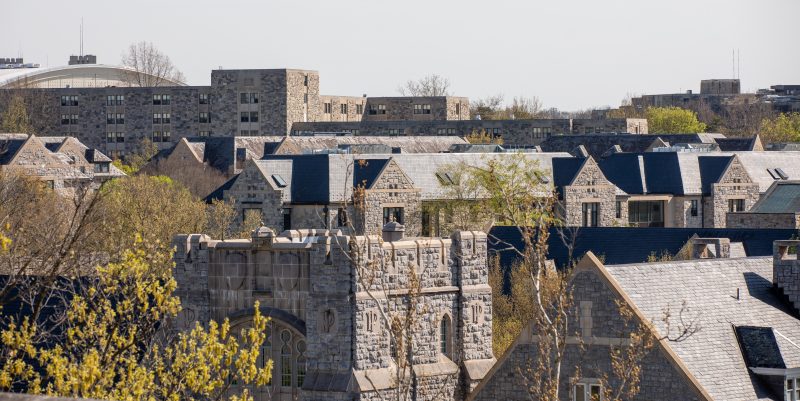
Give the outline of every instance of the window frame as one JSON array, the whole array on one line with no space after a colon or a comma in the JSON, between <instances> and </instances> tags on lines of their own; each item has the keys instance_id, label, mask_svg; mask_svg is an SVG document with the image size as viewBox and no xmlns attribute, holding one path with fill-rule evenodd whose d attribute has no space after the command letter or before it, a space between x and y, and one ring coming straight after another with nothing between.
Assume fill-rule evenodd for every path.
<instances>
[{"instance_id":1,"label":"window frame","mask_svg":"<svg viewBox=\"0 0 800 401\"><path fill-rule=\"evenodd\" d=\"M383 225L387 224L393 220L389 219L394 216L395 220L394 221L400 224L404 224L404 207L400 206L387 206L383 208Z\"/></svg>"},{"instance_id":2,"label":"window frame","mask_svg":"<svg viewBox=\"0 0 800 401\"><path fill-rule=\"evenodd\" d=\"M697 199L694 199L690 200L690 216L693 217L697 217L699 213L699 202Z\"/></svg>"}]
</instances>

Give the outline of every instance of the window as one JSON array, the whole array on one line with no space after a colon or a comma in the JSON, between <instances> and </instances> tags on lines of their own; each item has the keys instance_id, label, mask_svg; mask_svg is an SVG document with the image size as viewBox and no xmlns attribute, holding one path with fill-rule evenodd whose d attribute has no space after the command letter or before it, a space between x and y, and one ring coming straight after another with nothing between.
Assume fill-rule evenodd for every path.
<instances>
[{"instance_id":1,"label":"window","mask_svg":"<svg viewBox=\"0 0 800 401\"><path fill-rule=\"evenodd\" d=\"M800 378L786 378L785 395L785 401L800 401Z\"/></svg>"},{"instance_id":2,"label":"window","mask_svg":"<svg viewBox=\"0 0 800 401\"><path fill-rule=\"evenodd\" d=\"M292 366L291 333L287 330L283 330L280 335L282 343L281 350L281 386L286 387L292 386Z\"/></svg>"},{"instance_id":3,"label":"window","mask_svg":"<svg viewBox=\"0 0 800 401\"><path fill-rule=\"evenodd\" d=\"M112 113L107 113L107 124L115 124L115 115Z\"/></svg>"},{"instance_id":4,"label":"window","mask_svg":"<svg viewBox=\"0 0 800 401\"><path fill-rule=\"evenodd\" d=\"M298 354L296 364L297 369L296 378L298 388L302 388L304 381L306 373L306 359L304 354L306 350L306 345L305 341L301 340L297 342L296 347Z\"/></svg>"},{"instance_id":5,"label":"window","mask_svg":"<svg viewBox=\"0 0 800 401\"><path fill-rule=\"evenodd\" d=\"M324 103L324 113L326 114L330 114L332 109L332 107L331 103L327 102L328 103Z\"/></svg>"},{"instance_id":6,"label":"window","mask_svg":"<svg viewBox=\"0 0 800 401\"><path fill-rule=\"evenodd\" d=\"M370 105L369 110L369 114L372 115L382 114L386 114L386 106L382 104L378 104L380 105Z\"/></svg>"},{"instance_id":7,"label":"window","mask_svg":"<svg viewBox=\"0 0 800 401\"><path fill-rule=\"evenodd\" d=\"M291 208L284 208L282 209L283 219L283 229L286 230L291 230Z\"/></svg>"},{"instance_id":8,"label":"window","mask_svg":"<svg viewBox=\"0 0 800 401\"><path fill-rule=\"evenodd\" d=\"M259 113L257 112L250 112L250 122L258 122L259 120Z\"/></svg>"},{"instance_id":9,"label":"window","mask_svg":"<svg viewBox=\"0 0 800 401\"><path fill-rule=\"evenodd\" d=\"M162 105L170 105L171 101L171 95L162 95Z\"/></svg>"},{"instance_id":10,"label":"window","mask_svg":"<svg viewBox=\"0 0 800 401\"><path fill-rule=\"evenodd\" d=\"M61 106L78 106L78 96L76 95L71 95L67 96L61 96Z\"/></svg>"},{"instance_id":11,"label":"window","mask_svg":"<svg viewBox=\"0 0 800 401\"><path fill-rule=\"evenodd\" d=\"M337 217L337 226L339 227L346 226L348 223L348 219L347 212L345 208L338 208Z\"/></svg>"},{"instance_id":12,"label":"window","mask_svg":"<svg viewBox=\"0 0 800 401\"><path fill-rule=\"evenodd\" d=\"M582 203L582 226L587 227L598 227L598 215L599 203L595 202L590 203Z\"/></svg>"},{"instance_id":13,"label":"window","mask_svg":"<svg viewBox=\"0 0 800 401\"><path fill-rule=\"evenodd\" d=\"M198 136L201 137L209 137L209 131L199 131Z\"/></svg>"},{"instance_id":14,"label":"window","mask_svg":"<svg viewBox=\"0 0 800 401\"><path fill-rule=\"evenodd\" d=\"M340 114L344 114L346 115L348 111L348 105L346 104L340 104Z\"/></svg>"},{"instance_id":15,"label":"window","mask_svg":"<svg viewBox=\"0 0 800 401\"><path fill-rule=\"evenodd\" d=\"M639 227L664 227L664 212L663 201L632 201L628 203L628 219L629 225Z\"/></svg>"},{"instance_id":16,"label":"window","mask_svg":"<svg viewBox=\"0 0 800 401\"><path fill-rule=\"evenodd\" d=\"M698 215L698 200L691 200L690 207L690 215L693 217L697 217Z\"/></svg>"},{"instance_id":17,"label":"window","mask_svg":"<svg viewBox=\"0 0 800 401\"><path fill-rule=\"evenodd\" d=\"M448 128L446 133L451 135L456 133L456 129L454 128Z\"/></svg>"},{"instance_id":18,"label":"window","mask_svg":"<svg viewBox=\"0 0 800 401\"><path fill-rule=\"evenodd\" d=\"M124 124L125 120L125 115L122 113L117 113L116 116L116 124Z\"/></svg>"},{"instance_id":19,"label":"window","mask_svg":"<svg viewBox=\"0 0 800 401\"><path fill-rule=\"evenodd\" d=\"M259 103L259 98L258 93L241 93L240 96L240 103L243 104L255 104Z\"/></svg>"},{"instance_id":20,"label":"window","mask_svg":"<svg viewBox=\"0 0 800 401\"><path fill-rule=\"evenodd\" d=\"M169 124L171 121L171 117L170 113L164 113L162 117L162 124Z\"/></svg>"},{"instance_id":21,"label":"window","mask_svg":"<svg viewBox=\"0 0 800 401\"><path fill-rule=\"evenodd\" d=\"M728 202L728 206L729 212L733 213L736 212L741 212L745 211L745 200L743 199L729 199Z\"/></svg>"},{"instance_id":22,"label":"window","mask_svg":"<svg viewBox=\"0 0 800 401\"><path fill-rule=\"evenodd\" d=\"M159 131L154 131L152 135L152 142L161 142L161 137L162 139L161 132Z\"/></svg>"},{"instance_id":23,"label":"window","mask_svg":"<svg viewBox=\"0 0 800 401\"><path fill-rule=\"evenodd\" d=\"M308 75L305 75L304 78L304 86L306 86L307 88L308 84Z\"/></svg>"},{"instance_id":24,"label":"window","mask_svg":"<svg viewBox=\"0 0 800 401\"><path fill-rule=\"evenodd\" d=\"M153 124L161 124L162 122L162 114L160 113L154 113L153 116Z\"/></svg>"},{"instance_id":25,"label":"window","mask_svg":"<svg viewBox=\"0 0 800 401\"><path fill-rule=\"evenodd\" d=\"M244 123L248 123L249 121L249 112L241 112L240 115L240 122Z\"/></svg>"},{"instance_id":26,"label":"window","mask_svg":"<svg viewBox=\"0 0 800 401\"><path fill-rule=\"evenodd\" d=\"M162 103L162 95L153 95L153 105L161 105Z\"/></svg>"},{"instance_id":27,"label":"window","mask_svg":"<svg viewBox=\"0 0 800 401\"><path fill-rule=\"evenodd\" d=\"M106 106L124 105L124 95L108 95L107 97Z\"/></svg>"},{"instance_id":28,"label":"window","mask_svg":"<svg viewBox=\"0 0 800 401\"><path fill-rule=\"evenodd\" d=\"M356 114L360 115L363 114L363 105L361 104L357 104L356 107Z\"/></svg>"},{"instance_id":29,"label":"window","mask_svg":"<svg viewBox=\"0 0 800 401\"><path fill-rule=\"evenodd\" d=\"M94 172L97 173L108 173L110 168L108 163L96 163L98 164L94 164Z\"/></svg>"},{"instance_id":30,"label":"window","mask_svg":"<svg viewBox=\"0 0 800 401\"><path fill-rule=\"evenodd\" d=\"M602 401L602 389L600 383L579 383L574 385L573 390L573 401Z\"/></svg>"},{"instance_id":31,"label":"window","mask_svg":"<svg viewBox=\"0 0 800 401\"><path fill-rule=\"evenodd\" d=\"M616 201L616 210L615 217L618 219L622 217L621 215L622 207L622 202L620 201Z\"/></svg>"},{"instance_id":32,"label":"window","mask_svg":"<svg viewBox=\"0 0 800 401\"><path fill-rule=\"evenodd\" d=\"M403 207L383 207L383 224L386 224L392 221L394 221L398 223L403 224Z\"/></svg>"},{"instance_id":33,"label":"window","mask_svg":"<svg viewBox=\"0 0 800 401\"><path fill-rule=\"evenodd\" d=\"M449 316L447 315L442 317L440 324L440 342L439 346L441 354L450 357L452 349L451 338L451 325Z\"/></svg>"},{"instance_id":34,"label":"window","mask_svg":"<svg viewBox=\"0 0 800 401\"><path fill-rule=\"evenodd\" d=\"M399 129L389 129L388 132L391 135L399 135Z\"/></svg>"},{"instance_id":35,"label":"window","mask_svg":"<svg viewBox=\"0 0 800 401\"><path fill-rule=\"evenodd\" d=\"M455 111L457 115L460 115L461 113L461 105L460 103L456 103L455 107Z\"/></svg>"},{"instance_id":36,"label":"window","mask_svg":"<svg viewBox=\"0 0 800 401\"><path fill-rule=\"evenodd\" d=\"M171 135L170 131L165 131L163 132L162 133L162 142L170 142L171 140Z\"/></svg>"},{"instance_id":37,"label":"window","mask_svg":"<svg viewBox=\"0 0 800 401\"><path fill-rule=\"evenodd\" d=\"M209 104L209 95L207 94L202 93L200 94L199 95L199 104Z\"/></svg>"},{"instance_id":38,"label":"window","mask_svg":"<svg viewBox=\"0 0 800 401\"><path fill-rule=\"evenodd\" d=\"M200 112L199 115L199 123L210 123L210 114L207 112Z\"/></svg>"},{"instance_id":39,"label":"window","mask_svg":"<svg viewBox=\"0 0 800 401\"><path fill-rule=\"evenodd\" d=\"M431 105L429 104L415 104L413 114L431 114Z\"/></svg>"},{"instance_id":40,"label":"window","mask_svg":"<svg viewBox=\"0 0 800 401\"><path fill-rule=\"evenodd\" d=\"M106 137L106 142L109 143L124 143L125 139L125 135L124 132L107 132Z\"/></svg>"}]
</instances>

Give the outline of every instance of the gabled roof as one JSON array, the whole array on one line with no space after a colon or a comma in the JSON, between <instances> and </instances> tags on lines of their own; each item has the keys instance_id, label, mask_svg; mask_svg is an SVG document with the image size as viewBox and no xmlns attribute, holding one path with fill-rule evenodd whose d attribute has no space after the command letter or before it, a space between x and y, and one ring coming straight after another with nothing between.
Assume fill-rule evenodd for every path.
<instances>
[{"instance_id":1,"label":"gabled roof","mask_svg":"<svg viewBox=\"0 0 800 401\"><path fill-rule=\"evenodd\" d=\"M6 165L11 161L28 138L28 136L24 134L4 134L0 136L0 165Z\"/></svg>"},{"instance_id":2,"label":"gabled roof","mask_svg":"<svg viewBox=\"0 0 800 401\"><path fill-rule=\"evenodd\" d=\"M702 194L710 194L712 184L718 183L724 173L733 160L733 156L721 156L717 157L711 156L706 156L702 157L698 157L699 171L701 179Z\"/></svg>"},{"instance_id":3,"label":"gabled roof","mask_svg":"<svg viewBox=\"0 0 800 401\"><path fill-rule=\"evenodd\" d=\"M619 145L622 151L637 153L646 151L658 137L662 142L673 143L714 143L715 139L722 136L718 134L586 134L584 135L553 135L543 141L540 147L547 152L570 152L578 146L583 145L591 156L599 160L608 149L615 145Z\"/></svg>"},{"instance_id":4,"label":"gabled roof","mask_svg":"<svg viewBox=\"0 0 800 401\"><path fill-rule=\"evenodd\" d=\"M693 319L699 330L684 340L663 342L709 395L716 400L757 400L764 399L783 400L782 394L773 394L770 387L750 372L746 358L750 352L765 351L771 353L765 361L754 363L777 364L777 357L789 368L800 368L800 321L772 290L773 265L771 257L707 259L674 262L605 266L599 268L608 274L612 283L620 289L635 309L652 322L660 335L666 334L666 325L662 319L664 311L669 309L674 316L685 303L683 318L687 321ZM745 341L745 351L740 348L736 327L751 327L768 328L775 334L773 344L763 329Z\"/></svg>"},{"instance_id":5,"label":"gabled roof","mask_svg":"<svg viewBox=\"0 0 800 401\"><path fill-rule=\"evenodd\" d=\"M763 150L763 146L761 146L760 139L757 135L751 138L719 138L715 140L721 151L746 151Z\"/></svg>"},{"instance_id":6,"label":"gabled roof","mask_svg":"<svg viewBox=\"0 0 800 401\"><path fill-rule=\"evenodd\" d=\"M112 160L100 151L96 149L86 149L85 156L88 162L93 163L99 163L112 162Z\"/></svg>"},{"instance_id":7,"label":"gabled roof","mask_svg":"<svg viewBox=\"0 0 800 401\"><path fill-rule=\"evenodd\" d=\"M559 192L559 194L563 196L563 190L564 186L571 185L575 178L586 162L589 158L565 157L552 159L553 171L553 183Z\"/></svg>"},{"instance_id":8,"label":"gabled roof","mask_svg":"<svg viewBox=\"0 0 800 401\"><path fill-rule=\"evenodd\" d=\"M775 240L791 239L798 231L790 229L739 229L717 228L646 228L624 227L582 227L574 229L568 228L562 231L569 240L566 245L559 230L553 229L548 240L548 258L554 260L557 266L565 266L572 259L577 260L589 251L604 258L606 264L644 263L653 252L660 257L664 252L676 256L693 236L704 238L728 238L731 243L741 243L747 256L763 256L772 255L772 245ZM489 252L500 256L502 266L511 266L515 257L515 253L503 251L509 243L521 250L523 243L516 227L494 226L489 233ZM500 239L503 243L498 243L496 239Z\"/></svg>"},{"instance_id":9,"label":"gabled roof","mask_svg":"<svg viewBox=\"0 0 800 401\"><path fill-rule=\"evenodd\" d=\"M635 153L621 153L611 155L607 158L600 161L598 164L601 170L608 180L624 192L631 195L638 194L645 194L647 189L644 177L644 165L642 156Z\"/></svg>"},{"instance_id":10,"label":"gabled roof","mask_svg":"<svg viewBox=\"0 0 800 401\"><path fill-rule=\"evenodd\" d=\"M373 159L371 160L360 159L354 160L353 187L363 185L365 189L370 189L383 171L389 163L391 159Z\"/></svg>"}]
</instances>

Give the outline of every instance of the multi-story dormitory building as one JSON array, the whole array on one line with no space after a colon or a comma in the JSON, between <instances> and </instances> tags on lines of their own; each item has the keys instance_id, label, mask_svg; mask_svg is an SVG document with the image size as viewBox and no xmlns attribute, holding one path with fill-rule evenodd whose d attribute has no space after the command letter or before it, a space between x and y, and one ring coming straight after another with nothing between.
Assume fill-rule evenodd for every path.
<instances>
[{"instance_id":1,"label":"multi-story dormitory building","mask_svg":"<svg viewBox=\"0 0 800 401\"><path fill-rule=\"evenodd\" d=\"M32 96L37 104L31 111L37 136L73 136L90 146L103 150L114 158L133 150L144 137L166 149L183 137L212 136L283 136L293 133L346 132L357 135L451 135L464 136L481 129L495 136L503 137L507 144L529 145L537 143L551 135L573 133L614 132L647 133L646 121L631 119L574 119L481 121L470 120L469 101L464 97L373 97L325 96L320 94L320 77L317 71L292 69L212 70L210 86L189 86L167 80L155 87L131 87L126 78L132 71L123 67L97 64L80 64L53 68L21 68L0 70L0 112L14 93Z\"/></svg>"},{"instance_id":2,"label":"multi-story dormitory building","mask_svg":"<svg viewBox=\"0 0 800 401\"><path fill-rule=\"evenodd\" d=\"M673 147L663 147L640 153L616 152L601 160L586 154L528 152L523 154L537 163L549 176L547 184L558 198L558 212L567 226L696 227L721 228L726 226L726 214L749 211L774 182L800 177L800 165L796 152L764 152L752 151L732 152L687 150ZM267 226L280 230L296 227L329 228L343 227L350 223L367 233L379 232L381 225L393 219L402 222L411 235L438 235L451 229L443 204L466 196L444 175L449 167L461 163L478 167L491 158L508 157L509 153L483 153L395 154L386 152L366 154L268 155L259 160L253 159L245 162L243 170L207 197L235 201L242 220L250 213L260 215ZM363 185L364 207L354 209L353 189ZM487 229L491 221L474 221L474 229ZM477 202L481 194L469 193Z\"/></svg>"},{"instance_id":3,"label":"multi-story dormitory building","mask_svg":"<svg viewBox=\"0 0 800 401\"><path fill-rule=\"evenodd\" d=\"M64 196L74 196L78 188L97 187L103 182L112 178L124 176L122 172L111 164L111 160L98 150L89 148L73 137L38 137L33 135L19 134L0 134L0 173L16 173L37 178L42 181L48 186Z\"/></svg>"}]
</instances>

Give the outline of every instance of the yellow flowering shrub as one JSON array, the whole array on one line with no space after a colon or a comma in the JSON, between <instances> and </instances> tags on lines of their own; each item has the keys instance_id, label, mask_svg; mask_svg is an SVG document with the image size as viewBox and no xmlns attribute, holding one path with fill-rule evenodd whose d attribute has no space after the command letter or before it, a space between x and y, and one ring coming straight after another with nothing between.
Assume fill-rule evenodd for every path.
<instances>
[{"instance_id":1,"label":"yellow flowering shrub","mask_svg":"<svg viewBox=\"0 0 800 401\"><path fill-rule=\"evenodd\" d=\"M3 348L0 354L0 389L7 391L24 391L49 395L114 400L204 400L219 399L248 400L253 398L245 389L237 395L229 384L236 382L245 385L265 385L270 381L272 362L261 368L257 362L268 319L260 314L257 302L251 327L234 334L227 320L220 324L211 321L206 328L197 323L191 331L179 333L170 332L169 321L177 317L181 307L179 299L174 294L176 283L172 275L171 255L138 239L132 250L126 251L120 261L97 268L97 275L76 290L69 301L62 327L63 331L50 346L40 345L44 329L24 319L18 324L12 320L0 333Z\"/></svg>"}]
</instances>

